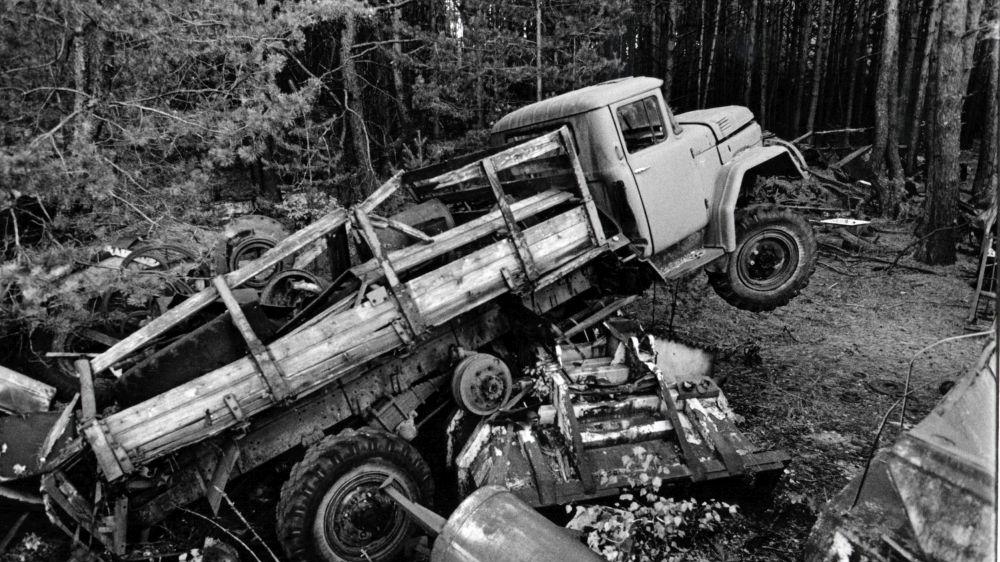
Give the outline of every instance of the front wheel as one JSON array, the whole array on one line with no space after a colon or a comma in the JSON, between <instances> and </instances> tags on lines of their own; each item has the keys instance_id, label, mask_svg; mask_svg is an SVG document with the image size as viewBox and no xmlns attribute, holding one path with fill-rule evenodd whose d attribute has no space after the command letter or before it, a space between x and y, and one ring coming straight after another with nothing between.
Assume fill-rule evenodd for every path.
<instances>
[{"instance_id":1,"label":"front wheel","mask_svg":"<svg viewBox=\"0 0 1000 562\"><path fill-rule=\"evenodd\" d=\"M379 488L390 477L393 486L412 501L425 504L430 501L433 491L431 472L427 464L412 445L394 435L379 431L364 429L327 438L309 448L305 456L292 470L290 477L282 489L278 510L278 534L289 559L325 562L380 562L399 559L413 530L411 518Z\"/></svg>"},{"instance_id":2,"label":"front wheel","mask_svg":"<svg viewBox=\"0 0 1000 562\"><path fill-rule=\"evenodd\" d=\"M817 253L816 241L811 227L802 217L790 211L767 207L758 207L738 211L736 218L737 242L735 250L727 256L725 266L716 271L709 271L709 282L722 298L737 308L758 312L769 311L786 304L806 287L815 268Z\"/></svg>"}]
</instances>

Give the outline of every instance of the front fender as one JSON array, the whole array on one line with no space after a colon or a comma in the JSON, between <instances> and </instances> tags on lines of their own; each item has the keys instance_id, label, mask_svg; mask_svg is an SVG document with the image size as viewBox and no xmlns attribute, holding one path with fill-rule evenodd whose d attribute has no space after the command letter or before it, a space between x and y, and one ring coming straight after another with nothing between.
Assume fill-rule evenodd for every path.
<instances>
[{"instance_id":1,"label":"front fender","mask_svg":"<svg viewBox=\"0 0 1000 562\"><path fill-rule=\"evenodd\" d=\"M759 146L747 149L721 168L716 179L715 190L716 196L710 209L709 224L706 231L705 246L722 248L727 252L735 251L736 243L735 220L735 210L745 180L764 175L798 175L805 179L808 175L804 159L794 146L783 141L769 146Z\"/></svg>"}]
</instances>

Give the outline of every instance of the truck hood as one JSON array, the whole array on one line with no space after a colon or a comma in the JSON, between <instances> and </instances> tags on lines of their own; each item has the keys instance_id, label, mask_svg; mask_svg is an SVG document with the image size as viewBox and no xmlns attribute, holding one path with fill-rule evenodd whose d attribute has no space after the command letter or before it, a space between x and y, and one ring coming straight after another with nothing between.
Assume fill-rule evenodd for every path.
<instances>
[{"instance_id":1,"label":"truck hood","mask_svg":"<svg viewBox=\"0 0 1000 562\"><path fill-rule=\"evenodd\" d=\"M695 124L708 126L712 130L717 142L721 142L754 120L753 114L748 108L740 106L726 106L685 112L675 116L680 124Z\"/></svg>"}]
</instances>

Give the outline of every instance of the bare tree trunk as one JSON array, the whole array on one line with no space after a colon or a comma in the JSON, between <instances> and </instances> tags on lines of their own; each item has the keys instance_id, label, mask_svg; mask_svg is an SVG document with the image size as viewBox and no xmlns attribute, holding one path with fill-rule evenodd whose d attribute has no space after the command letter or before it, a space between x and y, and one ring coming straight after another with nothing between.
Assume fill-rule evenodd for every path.
<instances>
[{"instance_id":1,"label":"bare tree trunk","mask_svg":"<svg viewBox=\"0 0 1000 562\"><path fill-rule=\"evenodd\" d=\"M340 36L341 41L340 45L341 71L344 82L346 107L349 114L348 118L351 128L351 134L355 158L362 174L365 194L375 185L375 174L372 163L369 140L364 117L363 99L355 62L351 52L355 43L356 31L356 16L352 11L344 15L344 26Z\"/></svg>"},{"instance_id":2,"label":"bare tree trunk","mask_svg":"<svg viewBox=\"0 0 1000 562\"><path fill-rule=\"evenodd\" d=\"M666 47L665 51L663 95L669 105L673 91L674 75L676 63L677 33L677 27L679 16L679 5L677 0L667 0L666 11L667 24L666 39Z\"/></svg>"},{"instance_id":3,"label":"bare tree trunk","mask_svg":"<svg viewBox=\"0 0 1000 562\"><path fill-rule=\"evenodd\" d=\"M871 162L876 181L881 213L885 216L897 216L902 189L901 163L899 165L898 141L894 125L897 100L897 85L898 69L897 64L899 19L898 8L898 0L885 0L885 22L882 36L880 62L875 97L875 128Z\"/></svg>"},{"instance_id":4,"label":"bare tree trunk","mask_svg":"<svg viewBox=\"0 0 1000 562\"><path fill-rule=\"evenodd\" d=\"M541 0L535 0L536 18L535 24L536 28L536 101L542 101L542 70L543 66L542 55L542 23Z\"/></svg>"},{"instance_id":5,"label":"bare tree trunk","mask_svg":"<svg viewBox=\"0 0 1000 562\"><path fill-rule=\"evenodd\" d=\"M954 72L964 62L963 41L968 10L968 0L941 0L941 20L938 40L937 61L933 79L937 84L934 100L928 146L929 169L924 219L922 230L926 237L917 251L917 259L932 265L954 263L956 258L957 222L957 205L959 189L959 157L961 125L961 114L964 92L962 72Z\"/></svg>"},{"instance_id":6,"label":"bare tree trunk","mask_svg":"<svg viewBox=\"0 0 1000 562\"><path fill-rule=\"evenodd\" d=\"M906 174L913 174L916 167L916 159L919 152L920 136L921 131L920 125L925 113L925 105L929 88L932 87L928 83L931 68L930 64L934 50L937 46L938 34L940 27L940 13L938 0L928 0L931 6L927 21L926 40L922 58L916 94L911 113L906 125L906 137L908 144L907 156L904 167Z\"/></svg>"},{"instance_id":7,"label":"bare tree trunk","mask_svg":"<svg viewBox=\"0 0 1000 562\"><path fill-rule=\"evenodd\" d=\"M963 74L963 83L967 85L974 65L974 57L976 46L980 33L980 18L983 8L984 0L968 0L966 24L966 32L963 38L963 60L962 64Z\"/></svg>"},{"instance_id":8,"label":"bare tree trunk","mask_svg":"<svg viewBox=\"0 0 1000 562\"><path fill-rule=\"evenodd\" d=\"M826 33L826 14L827 0L820 0L818 16L818 25L816 45L816 58L814 63L809 110L807 118L806 131L813 130L815 125L815 120L820 94L820 89L823 73L825 67L827 38L825 37Z\"/></svg>"},{"instance_id":9,"label":"bare tree trunk","mask_svg":"<svg viewBox=\"0 0 1000 562\"><path fill-rule=\"evenodd\" d=\"M802 19L800 29L802 36L799 50L798 67L795 77L796 83L794 98L794 110L791 130L796 131L800 125L805 91L806 74L809 55L812 21L812 2L809 0L804 0L802 7Z\"/></svg>"},{"instance_id":10,"label":"bare tree trunk","mask_svg":"<svg viewBox=\"0 0 1000 562\"><path fill-rule=\"evenodd\" d=\"M904 113L909 106L909 102L914 74L917 41L922 9L921 0L909 0L909 8L907 16L907 21L904 56L902 60L900 71L900 81L898 91L898 109L896 117L898 123L902 123L904 119ZM904 136L903 142L909 142Z\"/></svg>"},{"instance_id":11,"label":"bare tree trunk","mask_svg":"<svg viewBox=\"0 0 1000 562\"><path fill-rule=\"evenodd\" d=\"M1000 88L998 88L998 73L1000 73L1000 0L990 0L985 16L987 33L983 40L987 43L985 49L987 76L986 82L987 98L986 120L984 125L977 170L973 185L973 195L976 202L988 204L995 201L998 195L998 186L1000 171L1000 125Z\"/></svg>"},{"instance_id":12,"label":"bare tree trunk","mask_svg":"<svg viewBox=\"0 0 1000 562\"><path fill-rule=\"evenodd\" d=\"M90 106L91 98L90 94L93 62L92 61L94 37L94 25L87 21L85 15L79 15L79 21L74 30L73 41L74 105L75 122L73 133L73 140L77 150L81 150L86 145L90 143L93 137L93 117Z\"/></svg>"},{"instance_id":13,"label":"bare tree trunk","mask_svg":"<svg viewBox=\"0 0 1000 562\"><path fill-rule=\"evenodd\" d=\"M767 120L767 104L768 68L768 44L767 25L768 17L766 1L760 4L761 13L760 37L759 76L760 91L759 98L759 111L758 120L763 126Z\"/></svg>"},{"instance_id":14,"label":"bare tree trunk","mask_svg":"<svg viewBox=\"0 0 1000 562\"><path fill-rule=\"evenodd\" d=\"M853 120L854 107L856 90L857 90L858 62L861 44L864 38L864 33L867 23L865 16L865 1L863 0L859 8L858 13L854 15L855 26L853 38L849 52L849 57L848 72L849 76L847 92L848 97L845 112L845 119L844 124L845 128L850 128Z\"/></svg>"},{"instance_id":15,"label":"bare tree trunk","mask_svg":"<svg viewBox=\"0 0 1000 562\"><path fill-rule=\"evenodd\" d=\"M750 106L753 77L755 50L755 44L757 21L758 0L751 0L749 7L747 37L747 43L744 84L744 91L743 100L744 106Z\"/></svg>"},{"instance_id":16,"label":"bare tree trunk","mask_svg":"<svg viewBox=\"0 0 1000 562\"><path fill-rule=\"evenodd\" d=\"M713 22L712 41L708 61L702 100L699 107L706 107L710 88L717 43L719 28L720 17L722 9L722 0L717 0Z\"/></svg>"},{"instance_id":17,"label":"bare tree trunk","mask_svg":"<svg viewBox=\"0 0 1000 562\"><path fill-rule=\"evenodd\" d=\"M402 21L401 9L393 9L392 21L393 56L391 62L391 67L395 91L397 104L404 127L408 125L410 121L406 89L400 64L402 57L402 41L401 37Z\"/></svg>"},{"instance_id":18,"label":"bare tree trunk","mask_svg":"<svg viewBox=\"0 0 1000 562\"><path fill-rule=\"evenodd\" d=\"M706 0L701 0L699 35L698 46L699 44L697 68L697 85L696 100L699 104L703 94L703 80L704 76L703 72L704 58L705 25L706 23L705 17L706 11Z\"/></svg>"}]
</instances>

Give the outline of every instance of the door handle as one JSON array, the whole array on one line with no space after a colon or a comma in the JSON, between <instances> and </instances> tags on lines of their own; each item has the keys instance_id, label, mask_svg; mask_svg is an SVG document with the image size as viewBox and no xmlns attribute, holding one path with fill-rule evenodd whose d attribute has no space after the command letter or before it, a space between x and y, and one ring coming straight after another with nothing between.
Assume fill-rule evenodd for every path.
<instances>
[{"instance_id":1,"label":"door handle","mask_svg":"<svg viewBox=\"0 0 1000 562\"><path fill-rule=\"evenodd\" d=\"M645 167L638 168L633 170L634 174L640 174L645 172L650 168L647 166Z\"/></svg>"}]
</instances>

